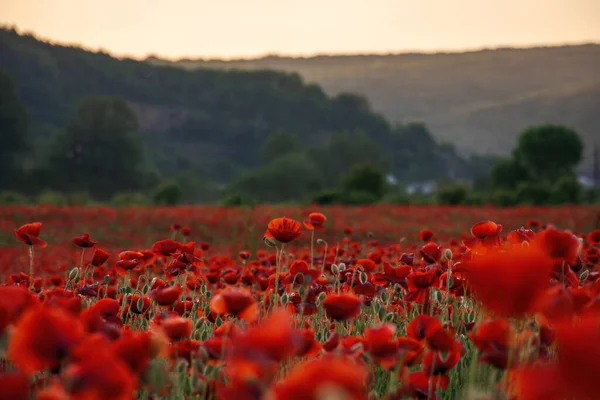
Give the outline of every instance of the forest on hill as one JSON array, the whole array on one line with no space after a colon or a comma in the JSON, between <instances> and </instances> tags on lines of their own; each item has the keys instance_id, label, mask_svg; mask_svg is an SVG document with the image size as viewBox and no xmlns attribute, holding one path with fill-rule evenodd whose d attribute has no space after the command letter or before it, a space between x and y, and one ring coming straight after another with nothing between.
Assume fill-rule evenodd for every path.
<instances>
[{"instance_id":1,"label":"forest on hill","mask_svg":"<svg viewBox=\"0 0 600 400\"><path fill-rule=\"evenodd\" d=\"M329 95L317 84L307 82L295 72L225 70L217 68L186 70L176 66L160 66L148 62L114 58L109 54L45 42L31 35L23 35L10 28L0 29L0 66L5 104L21 104L26 111L28 150L20 156L5 150L25 170L25 178L17 179L29 191L51 189L89 192L96 197L107 198L122 190L137 190L166 181L175 181L184 192L186 201L214 201L216 196L235 192L246 193L262 201L282 201L299 200L312 193L339 186L345 174L358 165L367 165L391 175L399 182L431 180L472 179L487 172L494 161L484 157L462 158L452 144L437 142L425 124L408 122L393 125L381 115L373 111L368 100L360 94L344 93ZM107 177L91 182L89 173L97 174L103 164ZM118 169L117 165L127 165L129 169Z\"/></svg>"},{"instance_id":2,"label":"forest on hill","mask_svg":"<svg viewBox=\"0 0 600 400\"><path fill-rule=\"evenodd\" d=\"M349 91L363 94L368 98L374 109L392 122L425 121L437 140L452 143L461 154L490 154L506 155L511 151L520 131L528 126L547 123L566 125L580 132L586 147L582 168L587 171L591 168L592 148L594 144L600 145L600 75L597 70L600 63L600 44L514 49L506 48L458 53L325 56L298 58L270 56L257 59L224 61L220 60L180 60L175 63L152 57L147 61L157 64L177 65L186 69L219 68L234 70L273 70L298 73L308 82L318 83L330 96Z\"/></svg>"}]
</instances>

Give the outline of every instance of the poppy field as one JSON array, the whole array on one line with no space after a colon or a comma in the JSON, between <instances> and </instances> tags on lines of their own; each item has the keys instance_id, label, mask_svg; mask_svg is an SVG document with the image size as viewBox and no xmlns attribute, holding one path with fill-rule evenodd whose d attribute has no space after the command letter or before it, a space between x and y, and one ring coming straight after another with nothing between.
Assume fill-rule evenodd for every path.
<instances>
[{"instance_id":1,"label":"poppy field","mask_svg":"<svg viewBox=\"0 0 600 400\"><path fill-rule=\"evenodd\" d=\"M188 399L343 400L368 399L518 399L523 400L600 399L600 260L600 210L592 206L524 207L519 208L377 205L364 207L306 207L266 206L239 208L204 206L145 208L14 206L0 208L0 400Z\"/></svg>"}]
</instances>

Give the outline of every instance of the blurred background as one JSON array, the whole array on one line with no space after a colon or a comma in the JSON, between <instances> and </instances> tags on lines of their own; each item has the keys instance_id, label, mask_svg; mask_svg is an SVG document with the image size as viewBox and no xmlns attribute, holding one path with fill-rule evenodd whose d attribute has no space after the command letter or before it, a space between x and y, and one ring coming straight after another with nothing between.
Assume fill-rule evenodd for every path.
<instances>
[{"instance_id":1,"label":"blurred background","mask_svg":"<svg viewBox=\"0 0 600 400\"><path fill-rule=\"evenodd\" d=\"M190 0L107 0L100 2L73 0L0 0L0 203L105 204L122 205L204 203L234 205L269 203L371 204L376 202L496 205L590 203L600 200L600 2L596 0L512 0L482 2L477 0L303 0L210 1Z\"/></svg>"}]
</instances>

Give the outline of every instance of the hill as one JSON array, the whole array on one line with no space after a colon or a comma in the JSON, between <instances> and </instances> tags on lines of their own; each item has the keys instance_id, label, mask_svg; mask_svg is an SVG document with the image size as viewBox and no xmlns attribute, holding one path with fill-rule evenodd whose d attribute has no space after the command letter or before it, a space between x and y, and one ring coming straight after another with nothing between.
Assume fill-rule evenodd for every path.
<instances>
[{"instance_id":1,"label":"hill","mask_svg":"<svg viewBox=\"0 0 600 400\"><path fill-rule=\"evenodd\" d=\"M392 121L425 121L437 139L453 143L462 153L479 153L506 154L512 149L519 131L530 125L545 123L568 124L581 134L586 144L586 165L589 165L592 143L600 144L600 75L597 70L600 63L600 44L573 46L485 50L461 53L325 56L302 58L276 57L272 56L251 60L180 60L174 64L187 69L208 68L220 68L246 70L267 69L299 73L306 81L319 83L330 96L345 91L361 93L367 97L374 109ZM150 57L149 61L157 65L174 63Z\"/></svg>"},{"instance_id":2,"label":"hill","mask_svg":"<svg viewBox=\"0 0 600 400\"><path fill-rule=\"evenodd\" d=\"M221 184L239 176L251 168L263 166L265 158L260 156L265 144L270 142L275 156L290 152L285 143L295 141L280 134L288 132L300 140L289 159L316 166L321 187L338 185L342 176L355 163L372 163L392 173L401 181L453 178L472 178L486 168L472 168L472 164L489 167L491 161L482 159L467 160L459 156L451 145L436 142L426 127L419 124L390 125L383 116L373 111L367 100L359 95L340 92L330 96L316 83L307 83L298 73L267 70L246 71L242 69L204 68L187 70L177 65L156 65L162 63L116 58L102 52L91 52L81 48L44 42L31 35L22 35L11 29L0 29L0 66L15 83L20 98L29 110L32 118L32 132L41 154L47 146L45 140L64 128L75 113L78 103L89 95L114 95L122 97L134 111L139 121L141 136L140 144L145 148L147 167L156 169L164 179L183 172L185 176ZM293 161L286 161L285 165L293 170ZM277 148L278 141L284 141L284 149ZM281 164L274 163L273 169L281 168ZM270 180L265 186L274 186Z\"/></svg>"}]
</instances>

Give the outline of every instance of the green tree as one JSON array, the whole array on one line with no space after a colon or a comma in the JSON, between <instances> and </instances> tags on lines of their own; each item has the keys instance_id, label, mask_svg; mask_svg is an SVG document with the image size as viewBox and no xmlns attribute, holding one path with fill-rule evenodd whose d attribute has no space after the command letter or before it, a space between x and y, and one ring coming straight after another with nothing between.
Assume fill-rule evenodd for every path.
<instances>
[{"instance_id":1,"label":"green tree","mask_svg":"<svg viewBox=\"0 0 600 400\"><path fill-rule=\"evenodd\" d=\"M498 189L515 189L520 182L528 181L530 177L527 170L513 158L507 158L500 161L493 167L490 173L490 177L493 188Z\"/></svg>"},{"instance_id":2,"label":"green tree","mask_svg":"<svg viewBox=\"0 0 600 400\"><path fill-rule=\"evenodd\" d=\"M24 154L30 147L28 132L28 112L19 99L16 92L15 86L11 78L5 73L0 70L0 184L3 187L11 186L15 183L22 171L22 162Z\"/></svg>"},{"instance_id":3,"label":"green tree","mask_svg":"<svg viewBox=\"0 0 600 400\"><path fill-rule=\"evenodd\" d=\"M87 98L81 102L76 115L69 123L65 131L56 135L50 152L49 169L54 186L65 191L88 191L97 198L108 198L118 191L130 191L143 186L146 177L141 170L143 154L141 144L136 134L138 122L135 114L123 99L110 96L96 96Z\"/></svg>"},{"instance_id":4,"label":"green tree","mask_svg":"<svg viewBox=\"0 0 600 400\"><path fill-rule=\"evenodd\" d=\"M363 192L371 194L373 196L378 200L384 197L386 189L386 182L385 175L382 170L372 165L356 165L343 177L343 188L345 192Z\"/></svg>"},{"instance_id":5,"label":"green tree","mask_svg":"<svg viewBox=\"0 0 600 400\"><path fill-rule=\"evenodd\" d=\"M540 179L555 180L562 176L571 174L576 166L582 158L583 144L577 133L573 130L563 126L555 125L544 125L530 128L522 132L518 140L518 145L514 153L514 156L518 163L528 170L534 179Z\"/></svg>"},{"instance_id":6,"label":"green tree","mask_svg":"<svg viewBox=\"0 0 600 400\"><path fill-rule=\"evenodd\" d=\"M260 153L260 159L263 164L267 164L284 155L296 152L300 150L300 143L297 136L287 131L278 131L269 135L261 146Z\"/></svg>"}]
</instances>

